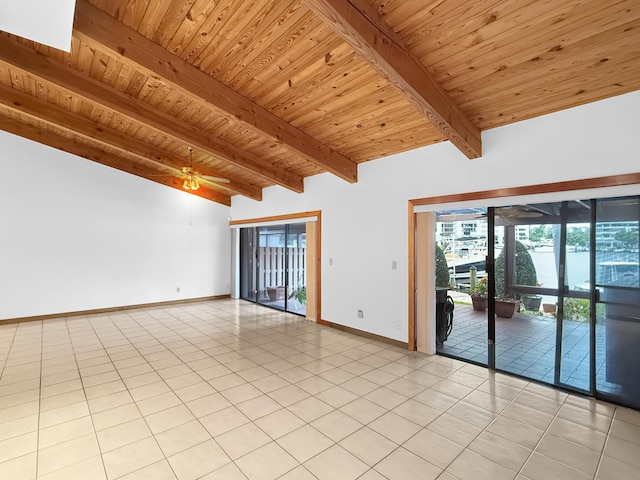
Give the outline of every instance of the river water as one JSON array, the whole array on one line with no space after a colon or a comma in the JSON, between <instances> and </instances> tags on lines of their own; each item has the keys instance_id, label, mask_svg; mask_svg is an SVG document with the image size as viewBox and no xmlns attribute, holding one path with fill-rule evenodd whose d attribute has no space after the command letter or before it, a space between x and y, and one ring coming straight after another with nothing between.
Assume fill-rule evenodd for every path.
<instances>
[{"instance_id":1,"label":"river water","mask_svg":"<svg viewBox=\"0 0 640 480\"><path fill-rule=\"evenodd\" d=\"M567 274L566 284L571 290L576 289L576 286L589 284L589 271L590 255L588 251L568 251L566 260L567 264L566 276ZM530 254L536 268L538 282L542 283L544 288L557 288L557 280L556 255L552 252L541 252L531 251ZM597 262L617 261L624 262L638 262L638 252L622 252L600 251L597 254ZM603 277L598 273L598 283L602 283ZM636 283L637 281L637 270L636 272Z\"/></svg>"}]
</instances>

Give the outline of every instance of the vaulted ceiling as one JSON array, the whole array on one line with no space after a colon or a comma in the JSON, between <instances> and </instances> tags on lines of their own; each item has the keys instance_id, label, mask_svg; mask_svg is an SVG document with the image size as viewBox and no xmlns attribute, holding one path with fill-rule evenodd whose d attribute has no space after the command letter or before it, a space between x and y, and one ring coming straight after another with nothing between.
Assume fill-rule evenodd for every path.
<instances>
[{"instance_id":1,"label":"vaulted ceiling","mask_svg":"<svg viewBox=\"0 0 640 480\"><path fill-rule=\"evenodd\" d=\"M438 142L450 141L469 159L482 157L480 131L640 89L640 0L560 0L485 0L478 2L450 0L77 0L71 54L0 32L0 128L4 130L159 183L181 189L184 181L181 168L190 164L189 147L193 149L193 168L202 174L229 179L229 184L205 180L194 194L229 206L232 194L260 200L264 187L279 185L301 193L305 177L327 171L348 182L357 182L357 164Z\"/></svg>"}]
</instances>

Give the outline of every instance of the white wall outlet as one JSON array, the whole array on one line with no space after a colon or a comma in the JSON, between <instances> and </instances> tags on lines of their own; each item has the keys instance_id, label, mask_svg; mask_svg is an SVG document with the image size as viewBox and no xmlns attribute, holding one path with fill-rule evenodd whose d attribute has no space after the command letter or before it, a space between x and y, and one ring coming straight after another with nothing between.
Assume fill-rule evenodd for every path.
<instances>
[{"instance_id":1,"label":"white wall outlet","mask_svg":"<svg viewBox=\"0 0 640 480\"><path fill-rule=\"evenodd\" d=\"M396 270L397 268L397 261L392 261L392 267L391 265L392 270Z\"/></svg>"},{"instance_id":2,"label":"white wall outlet","mask_svg":"<svg viewBox=\"0 0 640 480\"><path fill-rule=\"evenodd\" d=\"M179 293L180 291L180 287L176 287L176 292Z\"/></svg>"},{"instance_id":3,"label":"white wall outlet","mask_svg":"<svg viewBox=\"0 0 640 480\"><path fill-rule=\"evenodd\" d=\"M330 266L333 265L333 258L329 258L328 261L328 263Z\"/></svg>"},{"instance_id":4,"label":"white wall outlet","mask_svg":"<svg viewBox=\"0 0 640 480\"><path fill-rule=\"evenodd\" d=\"M394 325L397 330L401 329L401 321L399 320L397 320Z\"/></svg>"},{"instance_id":5,"label":"white wall outlet","mask_svg":"<svg viewBox=\"0 0 640 480\"><path fill-rule=\"evenodd\" d=\"M357 313L357 317L359 318L363 318L363 310L358 310Z\"/></svg>"}]
</instances>

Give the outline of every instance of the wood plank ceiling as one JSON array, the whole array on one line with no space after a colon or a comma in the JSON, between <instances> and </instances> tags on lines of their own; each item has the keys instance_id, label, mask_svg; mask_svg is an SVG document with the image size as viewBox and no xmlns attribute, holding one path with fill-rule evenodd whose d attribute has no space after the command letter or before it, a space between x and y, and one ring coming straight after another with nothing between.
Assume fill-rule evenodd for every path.
<instances>
[{"instance_id":1,"label":"wood plank ceiling","mask_svg":"<svg viewBox=\"0 0 640 480\"><path fill-rule=\"evenodd\" d=\"M640 0L550 0L533 2L524 0L282 0L77 0L71 54L0 32L0 129L175 188L183 188L182 167L190 164L188 146L193 148L193 168L205 175L228 178L230 183L203 181L194 194L229 206L231 195L243 195L260 201L263 188L276 184L301 193L305 177L328 171L348 182L357 182L357 164L448 139L469 159L482 156L480 131L640 89Z\"/></svg>"}]
</instances>

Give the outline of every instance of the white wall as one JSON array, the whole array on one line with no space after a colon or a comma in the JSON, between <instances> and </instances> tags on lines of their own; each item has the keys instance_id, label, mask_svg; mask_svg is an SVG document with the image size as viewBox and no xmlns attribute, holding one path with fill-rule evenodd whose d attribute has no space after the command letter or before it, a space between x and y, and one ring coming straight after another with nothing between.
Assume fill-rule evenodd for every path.
<instances>
[{"instance_id":1,"label":"white wall","mask_svg":"<svg viewBox=\"0 0 640 480\"><path fill-rule=\"evenodd\" d=\"M0 197L0 319L59 313L228 294L230 278L230 235L228 227L229 208L80 158L0 131L0 168L3 180Z\"/></svg>"},{"instance_id":2,"label":"white wall","mask_svg":"<svg viewBox=\"0 0 640 480\"><path fill-rule=\"evenodd\" d=\"M640 134L640 91L483 132L483 158L469 161L448 142L438 144L359 165L359 183L351 185L327 173L305 179L305 193L297 194L279 187L265 189L261 203L242 197L233 197L231 213L234 220L314 210L322 210L322 317L326 320L402 341L407 341L407 298L408 252L407 211L409 199L483 190L640 172ZM640 187L626 188L629 193L640 193ZM357 319L357 309L364 310L364 319ZM392 261L398 261L398 270L391 270Z\"/></svg>"}]
</instances>

